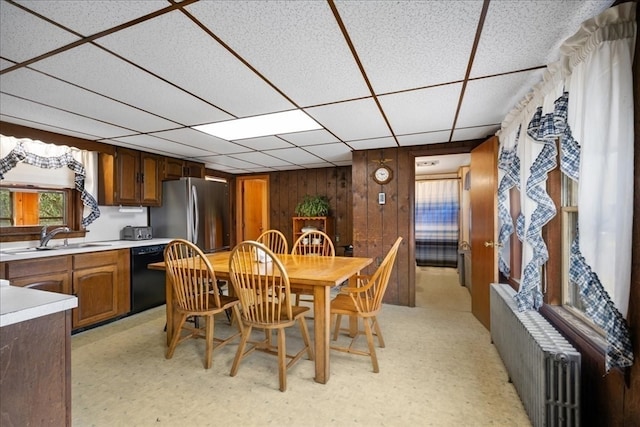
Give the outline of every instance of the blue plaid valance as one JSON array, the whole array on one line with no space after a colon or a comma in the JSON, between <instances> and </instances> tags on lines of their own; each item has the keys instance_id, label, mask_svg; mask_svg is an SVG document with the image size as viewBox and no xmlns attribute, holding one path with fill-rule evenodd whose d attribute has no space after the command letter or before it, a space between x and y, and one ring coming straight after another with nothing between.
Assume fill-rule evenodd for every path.
<instances>
[{"instance_id":1,"label":"blue plaid valance","mask_svg":"<svg viewBox=\"0 0 640 427\"><path fill-rule=\"evenodd\" d=\"M86 174L85 168L81 163L74 159L70 152L57 157L43 157L33 153L27 152L23 144L19 142L8 155L0 160L0 179L4 179L4 174L16 166L20 161L38 167L48 169L57 169L66 166L75 173L75 189L81 193L81 199L84 205L90 208L90 213L82 219L82 224L85 228L100 216L98 204L94 197L86 191L84 186Z\"/></svg>"}]
</instances>

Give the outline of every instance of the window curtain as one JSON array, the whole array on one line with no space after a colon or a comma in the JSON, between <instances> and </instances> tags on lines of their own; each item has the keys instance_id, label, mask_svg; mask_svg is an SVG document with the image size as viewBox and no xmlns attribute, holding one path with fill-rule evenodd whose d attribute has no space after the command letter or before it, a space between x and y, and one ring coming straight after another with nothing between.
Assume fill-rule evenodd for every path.
<instances>
[{"instance_id":1,"label":"window curtain","mask_svg":"<svg viewBox=\"0 0 640 427\"><path fill-rule=\"evenodd\" d=\"M556 158L560 159L560 170L579 184L578 198L579 214L577 236L571 247L569 279L578 284L587 313L607 334L606 368L632 366L633 356L629 332L625 321L628 305L630 285L633 203L633 160L634 150L632 66L636 34L635 3L629 2L613 8L582 24L581 29L561 46L561 60L549 66L542 81L506 118L500 131L499 188L499 239L502 244L514 231L505 213L509 209L508 189L518 184L512 182L517 173L521 188L522 211L516 222L515 231L523 244L523 267L521 284L516 299L520 310L537 309L542 305L542 267L549 258L540 230L557 212L545 189L547 173L557 167ZM500 268L508 273L508 253L503 249L500 254Z\"/></svg>"},{"instance_id":2,"label":"window curtain","mask_svg":"<svg viewBox=\"0 0 640 427\"><path fill-rule=\"evenodd\" d=\"M60 173L54 173L44 177L40 182L55 186L74 188L81 193L81 197L84 207L82 223L83 227L87 226L100 216L100 211L95 196L97 189L97 154L83 150L25 139L18 139L0 135L1 156L0 161L0 179L4 180L5 176L10 177L12 182L23 183L29 179L33 180L32 174L28 169L19 171L19 166L26 164L44 169L53 169ZM72 182L67 182L69 174L60 169L66 166L72 173ZM21 179L21 173L26 179Z\"/></svg>"},{"instance_id":3,"label":"window curtain","mask_svg":"<svg viewBox=\"0 0 640 427\"><path fill-rule=\"evenodd\" d=\"M457 268L459 229L458 219L459 215L459 189L458 180L455 179L416 181L415 218L416 263L420 266L449 267Z\"/></svg>"}]
</instances>

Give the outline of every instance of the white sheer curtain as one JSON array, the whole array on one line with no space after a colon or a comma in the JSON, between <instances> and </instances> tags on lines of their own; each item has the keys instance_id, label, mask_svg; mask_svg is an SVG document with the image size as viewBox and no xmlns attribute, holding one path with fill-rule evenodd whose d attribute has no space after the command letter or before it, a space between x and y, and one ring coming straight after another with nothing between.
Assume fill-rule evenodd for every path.
<instances>
[{"instance_id":1,"label":"white sheer curtain","mask_svg":"<svg viewBox=\"0 0 640 427\"><path fill-rule=\"evenodd\" d=\"M508 196L503 193L516 184L508 181L518 172L521 191L521 214L517 222L516 231L523 242L523 266L521 286L516 297L520 309L537 309L542 303L541 270L548 257L546 245L541 236L541 229L557 212L546 191L546 174L556 167L556 158L560 158L560 167L564 173L579 184L577 237L571 248L569 277L577 285L588 315L606 331L608 344L606 359L607 370L614 366L630 366L633 362L632 346L625 319L628 307L630 284L633 207L633 160L634 150L632 65L636 39L636 2L629 2L609 9L598 16L583 23L579 31L562 45L562 57L559 62L549 65L542 82L506 117L499 134L501 143L499 168L501 181L499 187L500 241L508 237L511 231L505 214L508 210ZM508 254L502 252L500 257L507 258ZM508 265L501 263L501 268L508 269Z\"/></svg>"},{"instance_id":2,"label":"white sheer curtain","mask_svg":"<svg viewBox=\"0 0 640 427\"><path fill-rule=\"evenodd\" d=\"M579 191L579 218L580 250L587 263L598 276L605 289L622 315L626 317L628 306L630 285L633 206L634 153L633 96L632 62L635 43L635 26L630 22L619 22L625 16L612 10L584 26L581 31L565 43L563 49L572 72L567 82L567 89L570 94L568 122L574 138L581 144Z\"/></svg>"}]
</instances>

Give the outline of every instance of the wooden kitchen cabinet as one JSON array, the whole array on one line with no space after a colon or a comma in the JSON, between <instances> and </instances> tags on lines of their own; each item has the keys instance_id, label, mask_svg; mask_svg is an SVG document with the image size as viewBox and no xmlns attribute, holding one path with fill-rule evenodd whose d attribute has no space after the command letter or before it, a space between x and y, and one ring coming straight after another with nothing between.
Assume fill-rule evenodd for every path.
<instances>
[{"instance_id":1,"label":"wooden kitchen cabinet","mask_svg":"<svg viewBox=\"0 0 640 427\"><path fill-rule=\"evenodd\" d=\"M115 206L119 205L132 206L160 206L162 201L161 196L161 176L163 160L161 156L135 150L118 147L114 154L100 153L99 158L98 201L100 205Z\"/></svg>"},{"instance_id":2,"label":"wooden kitchen cabinet","mask_svg":"<svg viewBox=\"0 0 640 427\"><path fill-rule=\"evenodd\" d=\"M191 177L204 178L205 174L205 165L201 163L174 158L166 157L164 159L164 164L162 180L170 180L179 179L183 177Z\"/></svg>"},{"instance_id":3,"label":"wooden kitchen cabinet","mask_svg":"<svg viewBox=\"0 0 640 427\"><path fill-rule=\"evenodd\" d=\"M4 278L9 279L12 285L66 294L71 294L71 258L67 256L55 256L51 257L17 261L2 263L2 270Z\"/></svg>"},{"instance_id":4,"label":"wooden kitchen cabinet","mask_svg":"<svg viewBox=\"0 0 640 427\"><path fill-rule=\"evenodd\" d=\"M42 290L75 295L78 299L78 306L72 310L72 328L77 329L86 327L127 314L131 308L130 285L130 249L120 249L69 255L12 261L0 263L0 278L10 279L11 285L29 287Z\"/></svg>"},{"instance_id":5,"label":"wooden kitchen cabinet","mask_svg":"<svg viewBox=\"0 0 640 427\"><path fill-rule=\"evenodd\" d=\"M74 295L78 297L78 306L73 312L73 329L84 327L113 318L126 313L130 310L130 284L128 262L128 250L114 250L73 255L73 275L72 286Z\"/></svg>"}]
</instances>

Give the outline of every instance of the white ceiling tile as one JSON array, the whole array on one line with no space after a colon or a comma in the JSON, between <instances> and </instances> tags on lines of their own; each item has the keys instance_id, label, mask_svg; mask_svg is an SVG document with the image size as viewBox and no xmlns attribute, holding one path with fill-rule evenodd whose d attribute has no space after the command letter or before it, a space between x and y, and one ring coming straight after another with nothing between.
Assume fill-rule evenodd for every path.
<instances>
[{"instance_id":1,"label":"white ceiling tile","mask_svg":"<svg viewBox=\"0 0 640 427\"><path fill-rule=\"evenodd\" d=\"M479 139L487 139L496 133L500 129L500 125L492 125L490 126L483 126L468 128L463 128L455 129L452 137L452 141L459 141Z\"/></svg>"},{"instance_id":2,"label":"white ceiling tile","mask_svg":"<svg viewBox=\"0 0 640 427\"><path fill-rule=\"evenodd\" d=\"M416 134L400 135L397 138L400 146L407 146L422 145L439 143L448 142L451 132L448 130L446 131L433 132Z\"/></svg>"},{"instance_id":3,"label":"white ceiling tile","mask_svg":"<svg viewBox=\"0 0 640 427\"><path fill-rule=\"evenodd\" d=\"M174 153L179 152L186 156L194 157L211 155L211 152L206 150L178 143L150 135L133 135L133 136L113 138L111 139L135 145L139 147L151 147L166 153Z\"/></svg>"},{"instance_id":4,"label":"white ceiling tile","mask_svg":"<svg viewBox=\"0 0 640 427\"><path fill-rule=\"evenodd\" d=\"M460 94L462 84L449 84L451 85L438 86L426 89L398 93L390 95L385 95L378 98L395 134L404 134L435 131L451 128L453 124Z\"/></svg>"},{"instance_id":5,"label":"white ceiling tile","mask_svg":"<svg viewBox=\"0 0 640 427\"><path fill-rule=\"evenodd\" d=\"M415 175L430 175L448 173L456 173L460 167L470 165L470 154L466 153L467 154L460 154L442 155L418 157L415 158ZM422 166L418 163L423 161L433 161L438 162L434 165Z\"/></svg>"},{"instance_id":6,"label":"white ceiling tile","mask_svg":"<svg viewBox=\"0 0 640 427\"><path fill-rule=\"evenodd\" d=\"M80 132L105 138L131 133L129 130L77 115L21 99L0 92L0 110L4 114L19 117L28 117L32 120L50 126L56 126L62 129L70 129L76 132Z\"/></svg>"},{"instance_id":7,"label":"white ceiling tile","mask_svg":"<svg viewBox=\"0 0 640 427\"><path fill-rule=\"evenodd\" d=\"M376 93L383 93L459 80L464 78L482 6L482 1L369 1L365 2L353 1L336 1L336 5L366 72Z\"/></svg>"},{"instance_id":8,"label":"white ceiling tile","mask_svg":"<svg viewBox=\"0 0 640 427\"><path fill-rule=\"evenodd\" d=\"M0 56L19 63L46 53L76 41L79 37L18 8L3 0L0 4Z\"/></svg>"},{"instance_id":9,"label":"white ceiling tile","mask_svg":"<svg viewBox=\"0 0 640 427\"><path fill-rule=\"evenodd\" d=\"M4 121L10 123L33 128L62 134L76 137L85 139L92 140L100 139L101 137L97 135L93 135L64 128L60 128L60 127L22 119L4 114L0 114L0 121Z\"/></svg>"},{"instance_id":10,"label":"white ceiling tile","mask_svg":"<svg viewBox=\"0 0 640 427\"><path fill-rule=\"evenodd\" d=\"M0 80L0 89L5 93L42 103L54 107L109 123L117 123L122 127L141 132L145 132L163 128L172 128L177 124L145 112L88 91L26 68L22 68L6 74Z\"/></svg>"},{"instance_id":11,"label":"white ceiling tile","mask_svg":"<svg viewBox=\"0 0 640 427\"><path fill-rule=\"evenodd\" d=\"M179 11L175 11L99 39L98 43L168 80L208 101L232 115L242 117L292 109L295 107L194 23ZM215 116L208 121L217 121Z\"/></svg>"},{"instance_id":12,"label":"white ceiling tile","mask_svg":"<svg viewBox=\"0 0 640 427\"><path fill-rule=\"evenodd\" d=\"M154 133L153 135L180 143L192 147L208 151L215 154L226 154L246 152L248 149L237 144L188 128L177 129Z\"/></svg>"},{"instance_id":13,"label":"white ceiling tile","mask_svg":"<svg viewBox=\"0 0 640 427\"><path fill-rule=\"evenodd\" d=\"M205 156L200 158L202 162L203 161L212 168L222 170L245 169L247 170L255 167L260 166L253 163L227 156Z\"/></svg>"},{"instance_id":14,"label":"white ceiling tile","mask_svg":"<svg viewBox=\"0 0 640 427\"><path fill-rule=\"evenodd\" d=\"M275 1L267 2L245 1L228 2L199 2L186 6L188 10L270 81L301 107L371 95L369 91L328 4L324 2L302 1Z\"/></svg>"},{"instance_id":15,"label":"white ceiling tile","mask_svg":"<svg viewBox=\"0 0 640 427\"><path fill-rule=\"evenodd\" d=\"M320 124L343 141L390 136L391 132L384 121L382 116L376 104L371 98L327 105L305 109L306 112Z\"/></svg>"},{"instance_id":16,"label":"white ceiling tile","mask_svg":"<svg viewBox=\"0 0 640 427\"><path fill-rule=\"evenodd\" d=\"M249 152L251 153L234 154L233 158L253 163L257 165L268 167L273 167L278 166L283 167L290 166L291 163L264 153L258 152Z\"/></svg>"},{"instance_id":17,"label":"white ceiling tile","mask_svg":"<svg viewBox=\"0 0 640 427\"><path fill-rule=\"evenodd\" d=\"M308 166L302 167L304 166L294 165L290 167L274 167L273 169L282 171L295 170L300 170L309 168Z\"/></svg>"},{"instance_id":18,"label":"white ceiling tile","mask_svg":"<svg viewBox=\"0 0 640 427\"><path fill-rule=\"evenodd\" d=\"M373 149L384 148L397 147L398 145L393 137L383 137L385 138L363 139L365 140L349 141L348 143L354 150L358 150Z\"/></svg>"},{"instance_id":19,"label":"white ceiling tile","mask_svg":"<svg viewBox=\"0 0 640 427\"><path fill-rule=\"evenodd\" d=\"M50 1L34 0L19 0L20 4L38 13L47 17L60 24L85 36L89 36L133 20L163 8L170 6L169 2L157 1L133 1L93 0L89 1L83 0Z\"/></svg>"},{"instance_id":20,"label":"white ceiling tile","mask_svg":"<svg viewBox=\"0 0 640 427\"><path fill-rule=\"evenodd\" d=\"M294 164L305 165L318 162L322 160L316 156L300 148L291 148L285 149L272 150L268 153L273 156Z\"/></svg>"},{"instance_id":21,"label":"white ceiling tile","mask_svg":"<svg viewBox=\"0 0 640 427\"><path fill-rule=\"evenodd\" d=\"M305 164L304 167L305 169L309 169L324 168L334 167L333 163L325 162L321 162L323 163L313 163Z\"/></svg>"},{"instance_id":22,"label":"white ceiling tile","mask_svg":"<svg viewBox=\"0 0 640 427\"><path fill-rule=\"evenodd\" d=\"M319 130L314 130L310 131L286 134L279 137L297 146L315 145L317 144L333 142L338 142L339 140L335 136L323 129Z\"/></svg>"},{"instance_id":23,"label":"white ceiling tile","mask_svg":"<svg viewBox=\"0 0 640 427\"><path fill-rule=\"evenodd\" d=\"M614 1L567 1L544 0L540 1L495 1L490 3L482 34L474 60L470 77L472 78L533 67L546 65L559 59L559 47L564 40L575 33L583 21L600 13L610 6Z\"/></svg>"},{"instance_id":24,"label":"white ceiling tile","mask_svg":"<svg viewBox=\"0 0 640 427\"><path fill-rule=\"evenodd\" d=\"M15 65L15 63L4 59L2 58L0 58L0 70L3 70L13 65Z\"/></svg>"},{"instance_id":25,"label":"white ceiling tile","mask_svg":"<svg viewBox=\"0 0 640 427\"><path fill-rule=\"evenodd\" d=\"M282 148L291 148L292 146L289 142L285 141L282 137L272 136L264 136L266 137L249 138L236 141L234 142L238 145L254 150L262 151L267 150Z\"/></svg>"},{"instance_id":26,"label":"white ceiling tile","mask_svg":"<svg viewBox=\"0 0 640 427\"><path fill-rule=\"evenodd\" d=\"M34 68L107 96L185 125L196 125L210 120L217 121L232 118L216 108L125 62L99 48L88 45L79 47L33 64Z\"/></svg>"},{"instance_id":27,"label":"white ceiling tile","mask_svg":"<svg viewBox=\"0 0 640 427\"><path fill-rule=\"evenodd\" d=\"M319 145L307 146L304 149L325 160L330 162L339 161L346 161L352 159L352 150L346 145L342 143L331 143Z\"/></svg>"},{"instance_id":28,"label":"white ceiling tile","mask_svg":"<svg viewBox=\"0 0 640 427\"><path fill-rule=\"evenodd\" d=\"M532 85L526 85L536 74L541 76L542 72L537 70L470 81L466 89L456 125L457 128L500 124L510 110L531 90Z\"/></svg>"}]
</instances>

